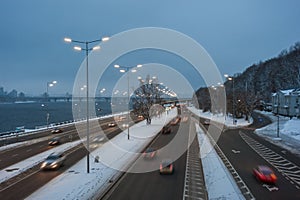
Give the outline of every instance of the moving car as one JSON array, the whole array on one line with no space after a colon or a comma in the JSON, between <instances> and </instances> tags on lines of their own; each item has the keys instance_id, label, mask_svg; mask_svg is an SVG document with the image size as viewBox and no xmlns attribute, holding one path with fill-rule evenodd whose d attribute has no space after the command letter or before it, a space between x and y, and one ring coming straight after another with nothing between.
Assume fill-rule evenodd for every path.
<instances>
[{"instance_id":1,"label":"moving car","mask_svg":"<svg viewBox=\"0 0 300 200\"><path fill-rule=\"evenodd\" d=\"M171 132L171 128L168 126L164 126L161 131L161 134L170 134Z\"/></svg>"},{"instance_id":2,"label":"moving car","mask_svg":"<svg viewBox=\"0 0 300 200\"><path fill-rule=\"evenodd\" d=\"M115 127L116 125L117 124L113 122L109 122L111 123L108 123L108 127Z\"/></svg>"},{"instance_id":3,"label":"moving car","mask_svg":"<svg viewBox=\"0 0 300 200\"><path fill-rule=\"evenodd\" d=\"M148 148L144 151L143 156L145 159L153 159L156 155L157 152L156 149L150 147Z\"/></svg>"},{"instance_id":4,"label":"moving car","mask_svg":"<svg viewBox=\"0 0 300 200\"><path fill-rule=\"evenodd\" d=\"M176 118L172 120L171 125L176 125L180 122L181 118L180 117L176 117Z\"/></svg>"},{"instance_id":5,"label":"moving car","mask_svg":"<svg viewBox=\"0 0 300 200\"><path fill-rule=\"evenodd\" d=\"M55 137L51 139L48 143L49 146L59 145L61 142L61 138L59 137Z\"/></svg>"},{"instance_id":6,"label":"moving car","mask_svg":"<svg viewBox=\"0 0 300 200\"><path fill-rule=\"evenodd\" d=\"M53 153L52 153L45 159L43 163L42 163L40 168L44 170L49 169L57 169L62 166L64 162L66 157L65 156L63 153L59 152L55 152Z\"/></svg>"},{"instance_id":7,"label":"moving car","mask_svg":"<svg viewBox=\"0 0 300 200\"><path fill-rule=\"evenodd\" d=\"M207 118L204 122L205 125L209 125L210 124L210 120L208 119Z\"/></svg>"},{"instance_id":8,"label":"moving car","mask_svg":"<svg viewBox=\"0 0 300 200\"><path fill-rule=\"evenodd\" d=\"M63 132L62 129L56 128L55 128L51 130L51 133L54 134Z\"/></svg>"},{"instance_id":9,"label":"moving car","mask_svg":"<svg viewBox=\"0 0 300 200\"><path fill-rule=\"evenodd\" d=\"M260 181L266 183L270 183L274 184L276 182L277 178L272 169L267 166L261 165L257 166L257 167L253 169L253 175Z\"/></svg>"},{"instance_id":10,"label":"moving car","mask_svg":"<svg viewBox=\"0 0 300 200\"><path fill-rule=\"evenodd\" d=\"M160 174L173 174L174 172L174 164L173 164L171 159L164 159L166 160L162 160L162 162L160 164Z\"/></svg>"}]
</instances>

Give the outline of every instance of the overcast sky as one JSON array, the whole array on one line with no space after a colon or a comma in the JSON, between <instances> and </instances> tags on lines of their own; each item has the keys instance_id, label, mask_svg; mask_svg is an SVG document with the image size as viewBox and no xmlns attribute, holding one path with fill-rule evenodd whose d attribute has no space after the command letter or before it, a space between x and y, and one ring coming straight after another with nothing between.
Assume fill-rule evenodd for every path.
<instances>
[{"instance_id":1,"label":"overcast sky","mask_svg":"<svg viewBox=\"0 0 300 200\"><path fill-rule=\"evenodd\" d=\"M46 85L48 81L57 80L58 84L48 92L55 94L63 94L72 92L73 83L78 69L84 59L84 53L79 53L72 50L72 46L63 42L63 38L67 36L80 40L90 40L97 39L102 36L110 36L132 28L151 27L162 27L176 30L185 34L194 39L206 49L218 67L221 74L232 74L242 72L248 67L253 64L278 55L284 49L288 48L300 39L300 28L299 24L300 14L300 1L296 0L173 0L111 0L107 1L97 0L4 0L0 2L0 85L7 91L14 89L30 94L38 95L46 91ZM202 83L194 82L193 88L200 87ZM134 60L130 59L126 64L135 65ZM151 63L159 61L159 59L152 61L147 57L147 62ZM111 73L114 78L119 74Z\"/></svg>"}]
</instances>

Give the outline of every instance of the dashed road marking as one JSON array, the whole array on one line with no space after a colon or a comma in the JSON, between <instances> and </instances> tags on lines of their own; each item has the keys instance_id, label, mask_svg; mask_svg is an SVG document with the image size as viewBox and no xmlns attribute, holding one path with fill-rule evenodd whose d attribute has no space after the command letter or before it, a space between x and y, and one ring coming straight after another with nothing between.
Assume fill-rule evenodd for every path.
<instances>
[{"instance_id":1,"label":"dashed road marking","mask_svg":"<svg viewBox=\"0 0 300 200\"><path fill-rule=\"evenodd\" d=\"M204 200L208 199L204 180L204 176L203 174L201 161L199 155L199 145L198 141L197 136L197 134L187 151L185 179L184 187L183 200Z\"/></svg>"},{"instance_id":2,"label":"dashed road marking","mask_svg":"<svg viewBox=\"0 0 300 200\"><path fill-rule=\"evenodd\" d=\"M258 142L254 139L248 136L242 132L240 131L239 133L242 139L256 152L263 158L278 170L287 180L291 181L293 185L295 185L298 190L300 186L300 167L268 148Z\"/></svg>"}]
</instances>

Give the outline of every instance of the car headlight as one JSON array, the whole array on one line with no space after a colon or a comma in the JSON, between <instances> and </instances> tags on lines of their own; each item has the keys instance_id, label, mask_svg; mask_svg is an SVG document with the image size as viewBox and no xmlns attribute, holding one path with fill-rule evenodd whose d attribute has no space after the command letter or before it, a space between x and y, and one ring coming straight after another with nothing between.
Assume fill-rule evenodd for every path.
<instances>
[{"instance_id":1,"label":"car headlight","mask_svg":"<svg viewBox=\"0 0 300 200\"><path fill-rule=\"evenodd\" d=\"M43 164L42 162L41 168L44 168L46 165L45 161Z\"/></svg>"}]
</instances>

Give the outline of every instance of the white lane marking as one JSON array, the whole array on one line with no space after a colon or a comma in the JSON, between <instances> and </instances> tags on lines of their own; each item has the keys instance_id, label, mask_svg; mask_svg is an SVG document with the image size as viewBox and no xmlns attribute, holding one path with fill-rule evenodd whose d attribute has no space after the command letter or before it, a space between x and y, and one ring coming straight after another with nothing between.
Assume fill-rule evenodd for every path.
<instances>
[{"instance_id":1,"label":"white lane marking","mask_svg":"<svg viewBox=\"0 0 300 200\"><path fill-rule=\"evenodd\" d=\"M239 154L240 152L241 151L237 150L232 149L232 152L235 154Z\"/></svg>"},{"instance_id":2,"label":"white lane marking","mask_svg":"<svg viewBox=\"0 0 300 200\"><path fill-rule=\"evenodd\" d=\"M263 187L265 187L270 191L277 191L280 189L278 187L265 184L263 184Z\"/></svg>"},{"instance_id":3,"label":"white lane marking","mask_svg":"<svg viewBox=\"0 0 300 200\"><path fill-rule=\"evenodd\" d=\"M28 152L29 152L33 149L29 149L27 150L25 151Z\"/></svg>"},{"instance_id":4,"label":"white lane marking","mask_svg":"<svg viewBox=\"0 0 300 200\"><path fill-rule=\"evenodd\" d=\"M20 154L16 154L12 155L12 157L15 157L19 155Z\"/></svg>"}]
</instances>

